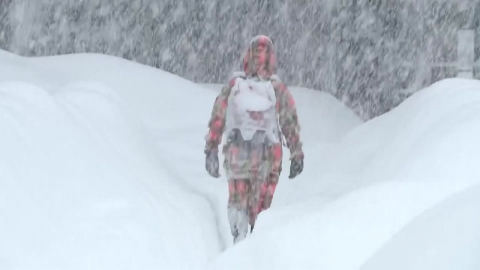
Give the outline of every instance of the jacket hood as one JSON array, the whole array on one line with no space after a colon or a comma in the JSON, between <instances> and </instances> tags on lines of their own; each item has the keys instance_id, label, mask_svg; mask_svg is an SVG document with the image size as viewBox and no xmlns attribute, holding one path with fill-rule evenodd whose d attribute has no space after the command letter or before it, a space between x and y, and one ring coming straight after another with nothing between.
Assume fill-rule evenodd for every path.
<instances>
[{"instance_id":1,"label":"jacket hood","mask_svg":"<svg viewBox=\"0 0 480 270\"><path fill-rule=\"evenodd\" d=\"M264 35L260 35L253 38L250 43L249 47L244 57L243 62L243 67L244 71L247 76L258 76L264 78L269 78L276 73L276 62L275 51L273 43L269 37Z\"/></svg>"}]
</instances>

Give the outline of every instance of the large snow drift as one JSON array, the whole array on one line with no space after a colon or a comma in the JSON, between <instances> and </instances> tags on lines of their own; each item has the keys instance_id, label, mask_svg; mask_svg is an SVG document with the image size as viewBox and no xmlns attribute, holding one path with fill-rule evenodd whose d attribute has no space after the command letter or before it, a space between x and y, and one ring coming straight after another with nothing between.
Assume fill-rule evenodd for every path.
<instances>
[{"instance_id":1,"label":"large snow drift","mask_svg":"<svg viewBox=\"0 0 480 270\"><path fill-rule=\"evenodd\" d=\"M0 165L0 269L190 269L200 267L223 249L216 224L215 212L208 198L193 187L185 188L185 182L170 172L164 156L156 150L156 142L164 136L175 136L175 132L188 131L199 125L204 126L213 95L192 83L167 73L116 58L94 55L77 55L26 60L0 51ZM201 148L192 150L201 155Z\"/></svg>"},{"instance_id":2,"label":"large snow drift","mask_svg":"<svg viewBox=\"0 0 480 270\"><path fill-rule=\"evenodd\" d=\"M480 167L477 163L480 158L480 82L471 80L451 79L437 83L413 96L391 112L359 126L352 131L327 153L317 153L306 158L315 160L315 166L310 166L298 180L281 184L286 192L281 192L270 210L261 214L255 232L250 238L222 254L210 265L208 269L373 269L480 269L479 200Z\"/></svg>"}]
</instances>

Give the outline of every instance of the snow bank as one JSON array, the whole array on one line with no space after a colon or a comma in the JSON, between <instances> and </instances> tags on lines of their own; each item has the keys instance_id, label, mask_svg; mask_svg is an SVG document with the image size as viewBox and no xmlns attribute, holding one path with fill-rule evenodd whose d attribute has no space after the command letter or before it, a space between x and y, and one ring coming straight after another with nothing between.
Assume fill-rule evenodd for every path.
<instances>
[{"instance_id":1,"label":"snow bank","mask_svg":"<svg viewBox=\"0 0 480 270\"><path fill-rule=\"evenodd\" d=\"M211 205L211 198L172 173L172 169L164 160L169 158L158 151L157 144L165 135L171 137L180 132L196 131L195 125L204 125L213 96L192 83L167 73L116 58L94 55L77 55L31 59L20 58L0 51L0 181L0 269L194 269L202 266L222 250L215 212ZM201 147L192 150L201 158Z\"/></svg>"},{"instance_id":2,"label":"snow bank","mask_svg":"<svg viewBox=\"0 0 480 270\"><path fill-rule=\"evenodd\" d=\"M480 185L476 185L452 196L416 218L392 238L375 256L362 266L361 270L390 269L394 270L407 269L413 270L436 269L440 270L455 269L480 269L480 217L478 209L480 209Z\"/></svg>"},{"instance_id":3,"label":"snow bank","mask_svg":"<svg viewBox=\"0 0 480 270\"><path fill-rule=\"evenodd\" d=\"M306 157L315 160L315 165L308 167L302 176L292 181L282 181L284 192L277 196L273 207L260 215L256 231L250 238L224 253L211 263L208 269L357 269L363 265L365 269L387 269L402 258L413 260L403 262L402 266L414 265L419 269L433 269L437 265L443 265L443 269L475 269L478 264L478 233L473 226L460 224L478 224L480 213L472 210L478 208L478 200L472 198L456 203L440 204L459 192L467 192L480 182L480 167L476 165L480 151L480 146L477 142L480 135L480 81L452 79L440 82L416 94L391 112L357 127L342 138L339 144L331 148L328 154ZM420 259L416 265L414 251L396 257L395 252L404 247L425 253L425 247L437 247L438 255ZM461 212L456 215L459 220L433 230L437 221L445 221L455 207ZM445 242L431 242L432 237L441 233L448 236ZM464 253L454 252L456 257L439 255L448 253L451 244ZM463 234L457 237L457 228L464 228ZM453 267L463 259L463 268ZM409 246L417 243L424 243L419 247ZM420 238L423 231L425 238ZM432 258L437 260L434 265Z\"/></svg>"}]
</instances>

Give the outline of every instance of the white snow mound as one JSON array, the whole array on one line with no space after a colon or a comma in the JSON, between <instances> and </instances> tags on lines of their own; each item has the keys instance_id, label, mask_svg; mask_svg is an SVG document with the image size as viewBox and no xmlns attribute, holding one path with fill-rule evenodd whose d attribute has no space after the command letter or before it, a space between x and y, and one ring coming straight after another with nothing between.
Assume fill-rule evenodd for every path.
<instances>
[{"instance_id":1,"label":"white snow mound","mask_svg":"<svg viewBox=\"0 0 480 270\"><path fill-rule=\"evenodd\" d=\"M208 269L419 269L480 269L478 224L480 219L478 191L480 180L480 168L477 164L480 157L480 82L466 79L449 79L437 83L417 93L391 112L356 127L326 153L307 156L305 161L313 159L299 178L291 181L284 180L280 183L279 192L271 209L261 214L254 233L245 241L224 253L209 265Z\"/></svg>"},{"instance_id":2,"label":"white snow mound","mask_svg":"<svg viewBox=\"0 0 480 270\"><path fill-rule=\"evenodd\" d=\"M32 59L21 58L0 51L0 161L0 269L198 269L224 248L219 236L215 210L211 205L210 198L171 173L168 163L162 161L168 157L157 150L157 143L168 134L191 129L205 121L210 106L201 108L215 97L192 83L167 73L116 58L94 55L78 55ZM195 101L195 113L189 113L184 109ZM201 148L193 150L201 153Z\"/></svg>"}]
</instances>

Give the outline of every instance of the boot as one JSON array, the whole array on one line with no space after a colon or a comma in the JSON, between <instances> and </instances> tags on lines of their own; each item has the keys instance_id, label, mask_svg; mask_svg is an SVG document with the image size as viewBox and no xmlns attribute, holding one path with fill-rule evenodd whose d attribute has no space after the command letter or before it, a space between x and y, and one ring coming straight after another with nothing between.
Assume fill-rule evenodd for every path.
<instances>
[{"instance_id":1,"label":"boot","mask_svg":"<svg viewBox=\"0 0 480 270\"><path fill-rule=\"evenodd\" d=\"M247 235L248 231L248 215L246 211L245 210L241 210L234 207L229 207L228 212L228 216L232 235L234 239L234 244L235 244L245 239Z\"/></svg>"}]
</instances>

